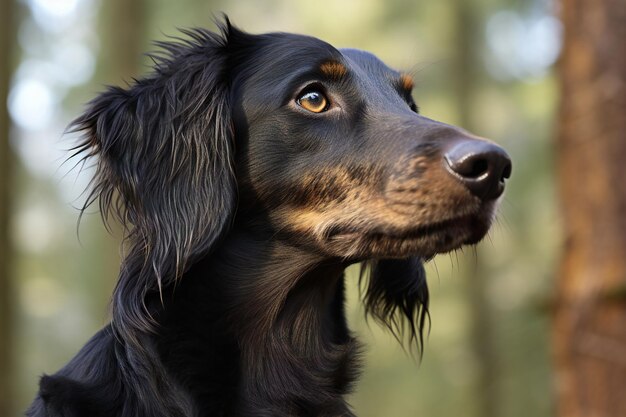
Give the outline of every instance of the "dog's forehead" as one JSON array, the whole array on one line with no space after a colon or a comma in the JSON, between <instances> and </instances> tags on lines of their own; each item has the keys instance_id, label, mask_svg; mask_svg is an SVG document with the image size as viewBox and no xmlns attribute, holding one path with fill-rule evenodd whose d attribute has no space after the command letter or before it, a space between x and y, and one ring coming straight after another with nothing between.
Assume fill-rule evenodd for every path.
<instances>
[{"instance_id":1,"label":"dog's forehead","mask_svg":"<svg viewBox=\"0 0 626 417\"><path fill-rule=\"evenodd\" d=\"M263 39L255 53L254 61L261 63L262 66L286 70L284 71L294 70L317 64L322 61L337 60L342 56L341 52L330 44L317 38L310 36L286 33L272 33L263 35Z\"/></svg>"},{"instance_id":2,"label":"dog's forehead","mask_svg":"<svg viewBox=\"0 0 626 417\"><path fill-rule=\"evenodd\" d=\"M403 84L401 74L387 66L384 62L370 52L354 49L338 49L326 42L310 36L284 33L271 33L256 37L256 47L246 61L248 65L240 67L239 82L235 83L239 96L242 100L244 110L251 115L268 110L272 110L273 106L281 105L290 94L295 94L296 90L303 87L303 83L319 78L335 81L349 81L350 85L359 86L361 91L370 98L379 97L385 105L397 100L397 85Z\"/></svg>"},{"instance_id":3,"label":"dog's forehead","mask_svg":"<svg viewBox=\"0 0 626 417\"><path fill-rule=\"evenodd\" d=\"M248 61L255 64L244 67L243 79L256 83L265 84L269 82L273 84L287 82L289 78L296 77L300 74L318 70L331 76L350 73L358 77L363 76L385 79L397 78L400 74L386 65L383 61L370 52L356 49L345 48L339 49L324 41L310 36L278 32L257 36L256 48Z\"/></svg>"},{"instance_id":4,"label":"dog's forehead","mask_svg":"<svg viewBox=\"0 0 626 417\"><path fill-rule=\"evenodd\" d=\"M295 79L315 70L320 70L324 63L344 61L340 51L328 43L316 38L309 36L285 33L270 33L255 36L255 47L252 53L245 60L246 65L240 66L238 77L241 82L242 89L249 100L266 98L271 100L283 95Z\"/></svg>"},{"instance_id":5,"label":"dog's forehead","mask_svg":"<svg viewBox=\"0 0 626 417\"><path fill-rule=\"evenodd\" d=\"M362 50L349 48L342 48L340 51L342 55L348 63L352 70L356 72L363 72L371 75L385 77L395 77L399 75L399 73L388 66L380 59L377 56L370 52Z\"/></svg>"},{"instance_id":6,"label":"dog's forehead","mask_svg":"<svg viewBox=\"0 0 626 417\"><path fill-rule=\"evenodd\" d=\"M348 48L337 49L329 43L317 38L310 36L279 32L264 35L262 46L256 50L257 58L256 62L263 62L265 67L284 71L285 75L304 70L308 67L317 67L320 63L335 62L342 64L348 71L358 73L366 73L370 76L378 76L386 78L399 76L398 72L390 68L374 54L363 50Z\"/></svg>"}]
</instances>

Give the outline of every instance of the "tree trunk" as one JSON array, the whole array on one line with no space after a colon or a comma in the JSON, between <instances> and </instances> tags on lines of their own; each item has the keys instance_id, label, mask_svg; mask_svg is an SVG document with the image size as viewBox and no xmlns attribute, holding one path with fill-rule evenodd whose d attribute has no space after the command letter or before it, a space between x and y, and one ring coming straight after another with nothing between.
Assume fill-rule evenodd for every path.
<instances>
[{"instance_id":1,"label":"tree trunk","mask_svg":"<svg viewBox=\"0 0 626 417\"><path fill-rule=\"evenodd\" d=\"M102 71L99 78L107 84L124 86L126 82L131 82L133 77L137 77L143 70L141 64L146 51L147 15L145 0L108 0L102 4L102 25L101 36L103 47L99 62Z\"/></svg>"},{"instance_id":2,"label":"tree trunk","mask_svg":"<svg viewBox=\"0 0 626 417\"><path fill-rule=\"evenodd\" d=\"M146 48L147 25L148 21L145 0L108 0L102 3L99 32L102 46L98 60L98 71L95 77L99 85L112 85L125 87L134 77L138 77L145 68L141 66ZM111 233L100 233L97 245L96 270L101 271L101 275L96 282L92 292L99 302L95 304L94 314L99 314L101 310L101 305L109 301L112 289L119 271L120 263L120 243L122 239L123 231L121 226L112 221L108 224ZM103 232L103 228L98 227L98 232Z\"/></svg>"},{"instance_id":3,"label":"tree trunk","mask_svg":"<svg viewBox=\"0 0 626 417\"><path fill-rule=\"evenodd\" d=\"M486 293L487 287L487 280L485 269L482 264L478 248L473 257L467 256L462 269L464 273L463 281L466 285L470 322L469 343L478 368L474 397L476 406L475 415L482 417L494 417L498 415L497 406L499 397L496 380L498 372L496 351L492 326L492 310ZM476 96L476 87L480 80L479 73L481 69L477 47L481 41L479 35L481 25L475 5L468 1L457 0L455 4L455 37L456 53L454 81L455 85L455 100L457 104L458 122L461 127L477 134L473 112Z\"/></svg>"},{"instance_id":4,"label":"tree trunk","mask_svg":"<svg viewBox=\"0 0 626 417\"><path fill-rule=\"evenodd\" d=\"M11 45L14 38L13 29L13 0L0 0L0 64L0 204L0 416L8 416L12 415L13 388L15 384L12 377L12 355L13 339L12 335L13 311L11 304L12 299L11 274L11 252L9 230L11 167L12 158L9 144L10 124L6 99L8 92L12 67L12 50Z\"/></svg>"},{"instance_id":5,"label":"tree trunk","mask_svg":"<svg viewBox=\"0 0 626 417\"><path fill-rule=\"evenodd\" d=\"M622 0L597 0L590 2L579 0L563 0L562 15L565 29L564 48L559 68L562 92L557 148L558 174L565 235L564 247L557 284L557 298L553 329L558 415L564 417L607 417L626 416L626 183L626 34L626 2Z\"/></svg>"}]
</instances>

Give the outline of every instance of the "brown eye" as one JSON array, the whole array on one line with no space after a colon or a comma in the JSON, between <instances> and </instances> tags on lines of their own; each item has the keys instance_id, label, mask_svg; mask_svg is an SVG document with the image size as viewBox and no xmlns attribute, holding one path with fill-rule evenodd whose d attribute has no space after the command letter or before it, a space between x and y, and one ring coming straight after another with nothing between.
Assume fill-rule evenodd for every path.
<instances>
[{"instance_id":1,"label":"brown eye","mask_svg":"<svg viewBox=\"0 0 626 417\"><path fill-rule=\"evenodd\" d=\"M298 105L307 110L314 113L319 113L323 112L327 110L329 105L328 99L326 98L324 94L318 91L309 91L300 96L296 101Z\"/></svg>"}]
</instances>

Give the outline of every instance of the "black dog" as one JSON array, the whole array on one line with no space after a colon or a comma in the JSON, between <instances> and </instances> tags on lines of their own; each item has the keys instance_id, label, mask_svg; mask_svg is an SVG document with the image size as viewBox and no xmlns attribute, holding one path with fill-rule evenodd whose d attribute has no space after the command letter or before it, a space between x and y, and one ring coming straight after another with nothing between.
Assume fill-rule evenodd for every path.
<instances>
[{"instance_id":1,"label":"black dog","mask_svg":"<svg viewBox=\"0 0 626 417\"><path fill-rule=\"evenodd\" d=\"M155 72L126 89L111 88L96 98L73 126L86 135L76 153L98 161L90 202L98 200L105 219L113 215L125 226L127 251L112 302L112 322L93 337L74 359L55 375L42 377L39 395L27 413L31 416L116 416L133 417L216 416L353 416L343 397L357 378L359 346L348 330L344 314L343 270L350 264L365 261L363 279L368 281L365 296L366 310L402 338L402 331L420 347L429 298L421 261L480 240L486 234L512 164L503 149L454 127L421 117L411 96L412 78L390 69L368 52L337 49L315 38L281 33L249 35L225 22L220 35L203 30L186 31L191 40L161 44L166 53L156 56Z\"/></svg>"}]
</instances>

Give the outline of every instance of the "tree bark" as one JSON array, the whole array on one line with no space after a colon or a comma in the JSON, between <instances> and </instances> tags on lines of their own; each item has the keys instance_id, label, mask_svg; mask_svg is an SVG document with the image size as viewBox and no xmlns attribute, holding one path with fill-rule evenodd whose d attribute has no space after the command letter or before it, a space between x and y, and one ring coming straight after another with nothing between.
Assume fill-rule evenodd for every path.
<instances>
[{"instance_id":1,"label":"tree bark","mask_svg":"<svg viewBox=\"0 0 626 417\"><path fill-rule=\"evenodd\" d=\"M564 225L564 247L557 284L557 296L553 330L558 415L564 417L598 416L603 417L626 416L626 243L626 47L626 3L622 0L564 0L561 5L564 28L564 48L559 66L562 94L556 145L558 178Z\"/></svg>"},{"instance_id":2,"label":"tree bark","mask_svg":"<svg viewBox=\"0 0 626 417\"><path fill-rule=\"evenodd\" d=\"M9 231L10 196L11 180L11 164L12 160L9 142L10 124L6 98L8 94L12 64L12 50L11 45L14 38L13 27L13 0L0 0L0 64L0 204L0 416L12 416L13 388L15 384L12 377L12 355L13 339L12 335L13 313L12 305L13 293L11 283L11 249Z\"/></svg>"},{"instance_id":3,"label":"tree bark","mask_svg":"<svg viewBox=\"0 0 626 417\"><path fill-rule=\"evenodd\" d=\"M101 37L103 45L102 51L99 61L102 69L101 78L108 84L122 86L126 83L132 81L132 77L137 77L141 72L142 68L141 64L146 50L147 20L147 12L145 0L110 0L103 3Z\"/></svg>"},{"instance_id":4,"label":"tree bark","mask_svg":"<svg viewBox=\"0 0 626 417\"><path fill-rule=\"evenodd\" d=\"M98 70L95 76L98 85L111 85L124 87L134 79L139 76L143 69L141 64L146 50L146 40L148 21L146 4L145 0L107 0L102 6L99 24L99 32L102 46L98 60ZM123 227L111 220L109 227L110 233L100 233L97 244L96 270L101 271L101 275L93 289L92 293L98 300L93 314L100 314L101 305L109 301L112 288L115 282L120 266L120 247L123 235ZM104 231L98 227L98 231Z\"/></svg>"},{"instance_id":5,"label":"tree bark","mask_svg":"<svg viewBox=\"0 0 626 417\"><path fill-rule=\"evenodd\" d=\"M492 309L486 293L488 278L477 248L473 258L467 255L463 264L464 280L466 285L469 315L471 327L469 331L469 343L477 365L477 378L475 382L475 415L482 417L498 417L497 403L499 398L497 381L498 371L498 360L492 327ZM481 69L477 47L480 43L480 16L472 2L457 0L455 4L455 29L456 59L454 67L455 99L460 127L477 134L473 112L476 97L476 87L480 80L479 73Z\"/></svg>"}]
</instances>

